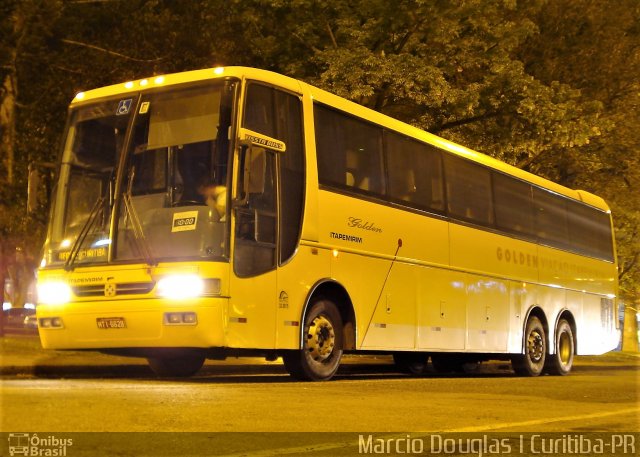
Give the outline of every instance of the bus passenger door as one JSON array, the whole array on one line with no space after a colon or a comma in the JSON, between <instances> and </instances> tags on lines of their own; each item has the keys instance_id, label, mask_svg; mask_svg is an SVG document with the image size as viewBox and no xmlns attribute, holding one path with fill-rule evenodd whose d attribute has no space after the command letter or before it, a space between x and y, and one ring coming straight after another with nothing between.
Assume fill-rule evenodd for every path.
<instances>
[{"instance_id":1,"label":"bus passenger door","mask_svg":"<svg viewBox=\"0 0 640 457\"><path fill-rule=\"evenodd\" d=\"M304 197L304 159L302 105L299 95L254 81L247 84L242 124L244 129L270 139L265 147L244 146L237 168L239 180L234 211L235 221L235 236L229 313L228 340L231 347L262 348L275 348L278 331L275 320L279 317L281 337L285 332L289 348L298 334L297 327L290 325L300 319L300 309L288 306L288 296L295 303L303 302L307 289L297 286L304 275L304 270L289 266L287 279L278 287L276 266L287 264L295 255L300 237ZM273 147L273 143L280 143L281 147Z\"/></svg>"},{"instance_id":2,"label":"bus passenger door","mask_svg":"<svg viewBox=\"0 0 640 457\"><path fill-rule=\"evenodd\" d=\"M274 348L275 344L276 291L277 283L276 277L277 217L276 157L274 152L260 148L250 147L241 153L242 159L240 193L245 193L237 198L233 210L235 221L233 259L233 272L231 276L229 309L227 315L227 340L230 347L243 348ZM248 178L247 184L241 181Z\"/></svg>"}]
</instances>

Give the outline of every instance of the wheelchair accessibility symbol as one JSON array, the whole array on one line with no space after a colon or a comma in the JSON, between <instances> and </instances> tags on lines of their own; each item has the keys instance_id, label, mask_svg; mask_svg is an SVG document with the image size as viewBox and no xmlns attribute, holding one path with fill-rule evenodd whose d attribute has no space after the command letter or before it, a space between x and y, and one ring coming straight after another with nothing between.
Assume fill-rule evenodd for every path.
<instances>
[{"instance_id":1,"label":"wheelchair accessibility symbol","mask_svg":"<svg viewBox=\"0 0 640 457\"><path fill-rule=\"evenodd\" d=\"M125 115L129 113L132 103L132 99L128 99L124 100L121 100L118 105L117 112L116 110L116 115Z\"/></svg>"}]
</instances>

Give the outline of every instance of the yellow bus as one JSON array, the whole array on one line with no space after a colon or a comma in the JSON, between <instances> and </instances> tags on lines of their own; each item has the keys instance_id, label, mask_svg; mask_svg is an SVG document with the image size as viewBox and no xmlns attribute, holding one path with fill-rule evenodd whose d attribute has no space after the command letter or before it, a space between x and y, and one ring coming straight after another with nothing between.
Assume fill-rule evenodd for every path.
<instances>
[{"instance_id":1,"label":"yellow bus","mask_svg":"<svg viewBox=\"0 0 640 457\"><path fill-rule=\"evenodd\" d=\"M329 380L337 371L343 353L390 353L401 370L421 374L430 360L436 371L467 371L486 359L510 359L516 373L530 376L569 373L575 354L600 354L615 348L620 338L616 323L617 266L610 211L602 199L584 191L568 189L291 78L263 70L239 67L222 67L154 77L78 93L70 107L38 283L38 325L43 347L57 349L86 349L145 357L158 375L187 376L198 371L206 359L246 356L282 357L285 367L296 379Z\"/></svg>"}]
</instances>

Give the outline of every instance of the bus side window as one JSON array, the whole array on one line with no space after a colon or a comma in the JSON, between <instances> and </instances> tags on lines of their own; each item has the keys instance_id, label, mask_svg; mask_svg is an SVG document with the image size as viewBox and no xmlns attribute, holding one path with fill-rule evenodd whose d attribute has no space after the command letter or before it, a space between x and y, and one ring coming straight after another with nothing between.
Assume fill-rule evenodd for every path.
<instances>
[{"instance_id":1,"label":"bus side window","mask_svg":"<svg viewBox=\"0 0 640 457\"><path fill-rule=\"evenodd\" d=\"M531 185L525 182L503 174L494 172L493 175L493 190L496 220L496 224L498 228L509 232L514 233L530 238L535 238L534 222L533 217L534 213L533 209L532 192Z\"/></svg>"},{"instance_id":2,"label":"bus side window","mask_svg":"<svg viewBox=\"0 0 640 457\"><path fill-rule=\"evenodd\" d=\"M445 166L448 213L453 217L487 226L493 225L493 214L490 171L486 168L470 161L449 155L445 155Z\"/></svg>"},{"instance_id":3,"label":"bus side window","mask_svg":"<svg viewBox=\"0 0 640 457\"><path fill-rule=\"evenodd\" d=\"M341 188L348 188L352 191L360 193L384 195L385 191L385 182L383 168L382 143L382 129L340 112L315 104L314 109L317 155L320 183Z\"/></svg>"},{"instance_id":4,"label":"bus side window","mask_svg":"<svg viewBox=\"0 0 640 457\"><path fill-rule=\"evenodd\" d=\"M536 233L541 243L550 246L565 248L569 246L568 228L567 219L567 202L565 198L546 190L535 187L533 189L533 197L536 211L535 218Z\"/></svg>"},{"instance_id":5,"label":"bus side window","mask_svg":"<svg viewBox=\"0 0 640 457\"><path fill-rule=\"evenodd\" d=\"M361 190L370 191L370 179L367 172L369 171L366 163L366 159L362 157L362 153L350 148L346 150L346 185L350 187L354 187Z\"/></svg>"},{"instance_id":6,"label":"bus side window","mask_svg":"<svg viewBox=\"0 0 640 457\"><path fill-rule=\"evenodd\" d=\"M569 237L576 252L611 261L613 260L613 250L610 217L606 212L575 202L568 202L568 211Z\"/></svg>"},{"instance_id":7,"label":"bus side window","mask_svg":"<svg viewBox=\"0 0 640 457\"><path fill-rule=\"evenodd\" d=\"M393 132L385 132L385 149L389 180L388 196L393 201L400 202L409 206L420 209L439 212L444 210L444 198L441 155L437 149L429 145L412 140Z\"/></svg>"}]
</instances>

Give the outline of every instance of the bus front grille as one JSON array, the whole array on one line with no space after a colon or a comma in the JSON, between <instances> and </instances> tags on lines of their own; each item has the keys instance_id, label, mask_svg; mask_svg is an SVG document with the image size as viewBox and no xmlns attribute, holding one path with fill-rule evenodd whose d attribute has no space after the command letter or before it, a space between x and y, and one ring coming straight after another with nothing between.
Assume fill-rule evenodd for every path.
<instances>
[{"instance_id":1,"label":"bus front grille","mask_svg":"<svg viewBox=\"0 0 640 457\"><path fill-rule=\"evenodd\" d=\"M108 297L126 295L136 295L147 294L151 292L155 286L155 282L139 282L135 283L112 283L93 285L84 285L71 287L75 296L82 298L89 297Z\"/></svg>"}]
</instances>

